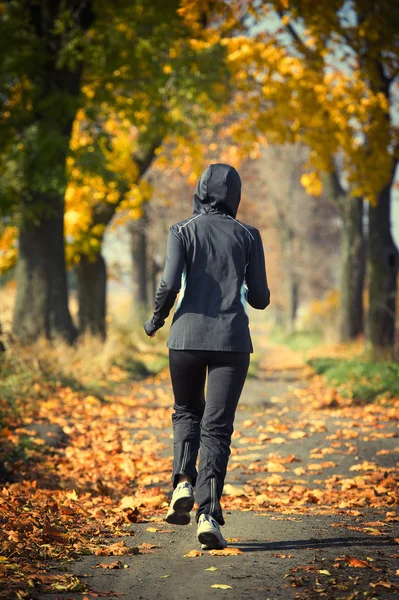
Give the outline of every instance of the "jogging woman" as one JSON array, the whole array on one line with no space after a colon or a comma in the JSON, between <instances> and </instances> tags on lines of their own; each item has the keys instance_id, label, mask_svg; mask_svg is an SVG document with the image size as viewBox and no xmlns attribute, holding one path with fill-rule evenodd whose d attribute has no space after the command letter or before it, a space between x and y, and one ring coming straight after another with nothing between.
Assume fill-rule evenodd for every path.
<instances>
[{"instance_id":1,"label":"jogging woman","mask_svg":"<svg viewBox=\"0 0 399 600\"><path fill-rule=\"evenodd\" d=\"M219 527L225 523L220 503L230 451L230 446L236 409L245 381L253 348L249 328L245 302L257 309L265 309L270 302L263 247L259 231L254 227L240 222L236 217L241 195L241 182L238 172L231 166L219 163L210 165L199 178L194 196L192 217L170 226L167 244L166 264L156 296L154 315L143 325L150 338L163 325L180 291L167 343L169 350L169 364L174 397L172 420L174 435L174 454L172 479L173 495L166 517L168 523L184 525L190 523L190 512L194 503L194 486L198 505L196 514L197 534L203 549L221 549L227 546ZM206 400L204 390L207 373L208 377ZM201 455L197 472L196 465L198 451Z\"/></svg>"}]
</instances>

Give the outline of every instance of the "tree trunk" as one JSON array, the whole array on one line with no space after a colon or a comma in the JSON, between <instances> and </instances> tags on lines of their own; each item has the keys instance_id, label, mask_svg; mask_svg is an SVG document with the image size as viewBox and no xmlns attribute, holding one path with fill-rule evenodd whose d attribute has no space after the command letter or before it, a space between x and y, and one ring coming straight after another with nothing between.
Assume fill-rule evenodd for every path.
<instances>
[{"instance_id":1,"label":"tree trunk","mask_svg":"<svg viewBox=\"0 0 399 600\"><path fill-rule=\"evenodd\" d=\"M294 274L289 274L287 271L288 283L288 308L287 331L290 333L294 332L295 328L295 323L298 306L298 283Z\"/></svg>"},{"instance_id":2,"label":"tree trunk","mask_svg":"<svg viewBox=\"0 0 399 600\"><path fill-rule=\"evenodd\" d=\"M145 313L148 307L147 278L148 271L147 266L147 218L145 214L143 217L132 223L130 228L131 236L131 244L133 271L133 299L135 312Z\"/></svg>"},{"instance_id":3,"label":"tree trunk","mask_svg":"<svg viewBox=\"0 0 399 600\"><path fill-rule=\"evenodd\" d=\"M19 242L19 263L17 269L17 294L13 324L14 332L22 341L31 341L42 335L49 338L58 333L71 343L76 334L69 311L64 245L64 195L67 182L65 168L73 122L79 105L82 65L83 47L79 41L76 46L76 64L72 67L66 65L63 59L65 36L56 31L56 24L65 11L73 8L75 23L82 37L92 24L94 17L91 0L83 0L74 7L69 3L48 0L44 2L25 2L26 17L30 22L33 46L41 58L35 78L35 92L28 120L23 124L32 130L26 138L25 158L23 164L26 193L22 199L21 211L23 218ZM28 151L32 143L32 152Z\"/></svg>"},{"instance_id":4,"label":"tree trunk","mask_svg":"<svg viewBox=\"0 0 399 600\"><path fill-rule=\"evenodd\" d=\"M107 285L106 264L102 254L97 254L94 260L90 260L87 256L83 255L80 257L80 261L75 268L77 279L79 310L79 332L83 333L87 331L104 339L106 338L106 289Z\"/></svg>"},{"instance_id":5,"label":"tree trunk","mask_svg":"<svg viewBox=\"0 0 399 600\"><path fill-rule=\"evenodd\" d=\"M333 201L342 220L341 264L340 281L339 337L341 341L348 341L355 338L364 332L364 309L363 294L366 265L366 245L363 228L364 199L350 196L341 185L337 171L335 169L329 176L328 183L330 187Z\"/></svg>"},{"instance_id":6,"label":"tree trunk","mask_svg":"<svg viewBox=\"0 0 399 600\"><path fill-rule=\"evenodd\" d=\"M363 199L347 197L341 200L341 214L343 225L342 235L341 256L340 301L340 341L347 341L355 338L364 331L363 291L365 274L365 243L363 229Z\"/></svg>"},{"instance_id":7,"label":"tree trunk","mask_svg":"<svg viewBox=\"0 0 399 600\"><path fill-rule=\"evenodd\" d=\"M381 192L378 199L378 204L374 207L370 206L369 213L369 244L368 255L369 289L369 308L367 330L367 340L369 348L376 354L382 349L392 349L395 341L396 298L397 288L397 278L399 263L399 254L392 237L390 223L390 210L392 178L390 182Z\"/></svg>"},{"instance_id":8,"label":"tree trunk","mask_svg":"<svg viewBox=\"0 0 399 600\"><path fill-rule=\"evenodd\" d=\"M24 222L21 228L19 242L19 258L16 275L17 283L17 294L13 318L13 332L22 342L31 342L43 335L49 339L54 335L60 335L69 342L73 341L76 335L69 311L63 235L64 223L64 202L61 198L56 201L46 201L50 207L42 217L38 224L29 219Z\"/></svg>"}]
</instances>

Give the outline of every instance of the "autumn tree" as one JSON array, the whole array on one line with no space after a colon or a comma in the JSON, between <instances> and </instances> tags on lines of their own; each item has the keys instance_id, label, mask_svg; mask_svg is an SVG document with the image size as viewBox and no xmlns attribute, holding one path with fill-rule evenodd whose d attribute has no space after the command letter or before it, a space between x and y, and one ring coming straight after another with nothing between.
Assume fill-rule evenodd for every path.
<instances>
[{"instance_id":1,"label":"autumn tree","mask_svg":"<svg viewBox=\"0 0 399 600\"><path fill-rule=\"evenodd\" d=\"M247 6L256 27L249 28L247 33L224 40L228 50L228 59L237 88L234 110L242 114L242 118L234 125L237 140L256 135L257 129L275 143L304 141L312 150L308 166L309 172L301 179L312 194L320 193L324 171L334 178L335 196L344 222L342 264L342 284L344 291L341 295L343 320L342 331L352 335L357 331L348 323L361 308L364 245L362 229L362 199L369 201L369 249L368 254L369 288L368 339L373 348L392 346L394 341L396 283L398 267L398 254L390 232L390 196L398 155L398 134L391 115L395 102L393 91L398 73L398 32L399 8L389 2L348 1L332 2L326 5L315 2L277 0ZM356 327L361 327L360 319L353 319Z\"/></svg>"},{"instance_id":2,"label":"autumn tree","mask_svg":"<svg viewBox=\"0 0 399 600\"><path fill-rule=\"evenodd\" d=\"M72 153L68 163L71 177L67 192L66 213L69 257L77 272L79 303L79 328L105 336L106 271L101 249L105 230L116 214L121 215L123 221L130 217L135 266L135 271L140 277L137 287L143 294L136 297L136 312L145 302L145 281L147 267L145 260L145 219L142 206L150 199L151 188L144 176L163 145L170 143L170 139L183 140L190 147L190 139L196 130L203 128L213 110L226 101L228 95L224 57L225 51L218 40L204 39L204 23L200 13L201 27L196 19L188 24L179 17L176 5L169 3L170 16L165 23L142 19L133 28L130 23L123 26L124 33L129 39L144 27L147 32L151 31L151 39L140 38L135 50L141 61L133 79L129 75L131 68L129 62L119 67L116 81L89 82L82 88L85 95L85 111L80 113L76 122L71 145ZM112 91L112 98L104 98L103 87ZM125 58L125 47L121 46L121 63Z\"/></svg>"},{"instance_id":3,"label":"autumn tree","mask_svg":"<svg viewBox=\"0 0 399 600\"><path fill-rule=\"evenodd\" d=\"M76 336L68 310L63 237L64 195L67 184L66 159L70 150L71 132L78 108L84 109L88 128L100 130L111 109L118 117L125 110L125 118L140 131L140 147L134 157L139 178L145 172L166 133L183 121L181 111L184 104L194 124L197 111L192 99L206 100L209 90L200 89L209 69L213 74L211 96L221 98L219 71L208 66L219 64L223 49L209 41L195 46L195 31L200 33L206 23L201 10L189 27L178 13L179 2L161 2L119 3L116 7L100 0L93 11L90 2L71 2L26 2L1 3L4 36L1 69L2 111L6 124L1 141L1 182L2 203L13 207L20 229L17 297L14 322L15 334L24 339L33 339L39 335L63 334L70 341ZM88 257L82 252L78 270L81 298L92 299L90 281L105 278L105 267L98 252ZM101 231L109 223L121 198L129 191L130 182L117 182L118 201L100 202L93 208L92 228L101 243ZM94 173L97 167L89 164L88 155L98 156L96 143L84 144L84 151L73 157L77 169ZM92 322L88 302L81 302L81 328ZM109 175L105 185L116 182ZM105 138L96 131L96 138Z\"/></svg>"},{"instance_id":4,"label":"autumn tree","mask_svg":"<svg viewBox=\"0 0 399 600\"><path fill-rule=\"evenodd\" d=\"M94 18L90 0L67 2L1 2L0 71L1 107L3 126L0 142L1 204L18 211L19 239L19 259L17 271L18 290L14 318L14 330L18 337L29 340L40 334L48 336L52 333L60 334L70 341L76 336L69 312L64 251L64 194L66 185L65 162L68 151L70 134L78 105L83 63L84 40Z\"/></svg>"}]
</instances>

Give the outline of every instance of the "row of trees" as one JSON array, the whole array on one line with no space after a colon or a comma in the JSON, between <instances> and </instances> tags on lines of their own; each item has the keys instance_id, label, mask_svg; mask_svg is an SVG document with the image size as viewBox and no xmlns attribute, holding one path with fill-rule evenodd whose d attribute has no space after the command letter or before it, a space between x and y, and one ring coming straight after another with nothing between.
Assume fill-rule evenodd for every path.
<instances>
[{"instance_id":1,"label":"row of trees","mask_svg":"<svg viewBox=\"0 0 399 600\"><path fill-rule=\"evenodd\" d=\"M72 341L77 334L69 314L64 251L64 217L65 213L69 263L76 269L79 295L79 327L105 335L105 300L106 270L101 248L105 230L117 211L135 219L143 218L141 205L151 197L151 188L144 178L156 157L158 166L167 161L195 179L202 168L210 130L218 153L229 146L234 164L255 153L262 144L304 143L310 150L307 171L301 182L314 197L325 188L333 199L343 222L341 297L341 333L344 340L363 332L363 295L366 249L369 287L368 340L374 348L394 345L396 292L399 257L390 232L391 194L398 157L398 130L392 118L399 67L399 7L388 0L331 1L327 7L315 1L225 2L221 0L169 2L119 2L117 8L106 3L77 0L0 3L3 22L0 83L3 126L0 142L0 189L4 225L19 229L18 290L14 321L14 332L23 339L60 334ZM369 234L366 248L363 227L364 202L369 202Z\"/></svg>"}]
</instances>

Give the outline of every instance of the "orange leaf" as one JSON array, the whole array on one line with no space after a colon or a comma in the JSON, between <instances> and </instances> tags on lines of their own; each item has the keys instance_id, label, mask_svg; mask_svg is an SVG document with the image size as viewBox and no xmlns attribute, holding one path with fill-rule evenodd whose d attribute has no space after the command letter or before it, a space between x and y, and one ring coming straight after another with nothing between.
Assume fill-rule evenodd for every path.
<instances>
[{"instance_id":1,"label":"orange leaf","mask_svg":"<svg viewBox=\"0 0 399 600\"><path fill-rule=\"evenodd\" d=\"M109 563L98 563L98 564L94 566L94 568L113 569L123 568L123 564L120 560Z\"/></svg>"},{"instance_id":2,"label":"orange leaf","mask_svg":"<svg viewBox=\"0 0 399 600\"><path fill-rule=\"evenodd\" d=\"M235 547L230 547L220 550L211 550L209 551L209 555L216 556L234 556L242 554L244 554L243 551Z\"/></svg>"},{"instance_id":3,"label":"orange leaf","mask_svg":"<svg viewBox=\"0 0 399 600\"><path fill-rule=\"evenodd\" d=\"M194 557L201 556L204 554L201 551L197 550L192 550L187 553L188 554L182 555L185 557Z\"/></svg>"},{"instance_id":4,"label":"orange leaf","mask_svg":"<svg viewBox=\"0 0 399 600\"><path fill-rule=\"evenodd\" d=\"M366 561L360 560L354 557L348 557L347 561L350 566L360 568L366 568L370 566L368 562Z\"/></svg>"}]
</instances>

